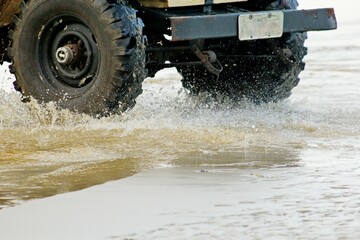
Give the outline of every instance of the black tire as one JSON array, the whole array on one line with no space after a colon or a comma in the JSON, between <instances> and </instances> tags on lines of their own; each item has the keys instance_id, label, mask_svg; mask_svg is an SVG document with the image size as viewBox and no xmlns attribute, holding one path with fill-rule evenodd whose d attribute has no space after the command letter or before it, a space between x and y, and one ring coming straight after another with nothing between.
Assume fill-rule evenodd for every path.
<instances>
[{"instance_id":1,"label":"black tire","mask_svg":"<svg viewBox=\"0 0 360 240\"><path fill-rule=\"evenodd\" d=\"M206 70L201 66L183 66L178 68L179 73L183 76L182 82L183 87L187 89L194 95L204 92L210 93L212 95L223 95L235 100L246 99L256 103L277 102L291 96L291 91L299 82L299 74L304 68L303 58L306 54L307 50L304 46L304 42L307 37L306 33L294 33L290 34L286 34L279 39L264 40L244 42L231 41L219 43L226 48L222 48L218 58L225 68L218 78ZM293 8L297 6L297 0L291 0L286 8ZM273 4L269 6L273 9L278 9L279 5Z\"/></svg>"},{"instance_id":2,"label":"black tire","mask_svg":"<svg viewBox=\"0 0 360 240\"><path fill-rule=\"evenodd\" d=\"M7 53L6 55L7 47L8 49L10 43L10 39L8 37L8 28L4 27L6 28L0 28L0 65L1 65L6 61L10 62L10 58L9 60Z\"/></svg>"},{"instance_id":3,"label":"black tire","mask_svg":"<svg viewBox=\"0 0 360 240\"><path fill-rule=\"evenodd\" d=\"M11 70L16 76L15 88L26 96L30 96L42 102L56 102L59 107L94 116L102 116L127 110L135 105L135 99L142 91L141 86L145 76L145 51L142 41L142 21L136 18L136 12L129 7L110 0L74 0L70 1L56 0L33 0L24 5L12 36L12 47L9 52L12 61Z\"/></svg>"}]
</instances>

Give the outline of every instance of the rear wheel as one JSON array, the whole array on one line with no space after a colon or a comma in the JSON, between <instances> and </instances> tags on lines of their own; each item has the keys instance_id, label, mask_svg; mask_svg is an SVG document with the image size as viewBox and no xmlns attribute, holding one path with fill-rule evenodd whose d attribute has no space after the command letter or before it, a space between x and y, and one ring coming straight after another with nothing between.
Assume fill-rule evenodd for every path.
<instances>
[{"instance_id":1,"label":"rear wheel","mask_svg":"<svg viewBox=\"0 0 360 240\"><path fill-rule=\"evenodd\" d=\"M145 77L144 48L142 44L142 22L136 18L136 12L128 7L109 0L75 0L71 1L53 0L33 0L24 6L12 37L13 43L9 52L13 62L11 68L16 76L15 87L26 96L30 96L42 102L55 101L60 107L95 116L102 116L119 111L123 111L134 106L136 97L141 93L141 84Z\"/></svg>"},{"instance_id":2,"label":"rear wheel","mask_svg":"<svg viewBox=\"0 0 360 240\"><path fill-rule=\"evenodd\" d=\"M303 70L305 65L302 60L307 51L304 46L304 42L306 38L306 33L294 33L290 34L286 34L280 39L263 40L244 42L225 40L213 44L218 46L218 58L225 68L218 78L209 72L202 66L184 66L178 67L178 71L183 77L182 81L184 88L188 89L192 94L196 95L202 92L206 92L215 95L219 94L224 95L236 100L247 99L257 103L266 102L276 102L285 99L291 95L291 91L299 82L299 74ZM297 7L296 0L290 0L288 7ZM277 9L279 5L271 5L272 9ZM208 45L212 46L212 41Z\"/></svg>"}]
</instances>

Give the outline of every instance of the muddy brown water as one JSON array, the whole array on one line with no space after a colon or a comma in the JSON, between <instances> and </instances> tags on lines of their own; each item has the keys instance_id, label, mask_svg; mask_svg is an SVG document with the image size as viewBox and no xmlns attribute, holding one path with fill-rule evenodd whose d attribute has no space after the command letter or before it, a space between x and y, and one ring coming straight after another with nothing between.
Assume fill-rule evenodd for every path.
<instances>
[{"instance_id":1,"label":"muddy brown water","mask_svg":"<svg viewBox=\"0 0 360 240\"><path fill-rule=\"evenodd\" d=\"M206 101L205 97L191 98L182 90L179 76L174 69L163 71L153 79L148 79L144 85L144 93L133 110L122 115L100 120L56 110L50 105L44 109L35 104L21 104L19 95L12 90L8 80L13 77L4 69L0 78L0 194L0 239L259 239L360 239L360 31L358 14L343 2L337 3L329 0L317 5L338 7L339 31L310 34L306 71L301 74L302 80L289 99L283 103L258 106L242 103L236 105L230 102L220 104ZM318 7L305 0L305 7Z\"/></svg>"}]
</instances>

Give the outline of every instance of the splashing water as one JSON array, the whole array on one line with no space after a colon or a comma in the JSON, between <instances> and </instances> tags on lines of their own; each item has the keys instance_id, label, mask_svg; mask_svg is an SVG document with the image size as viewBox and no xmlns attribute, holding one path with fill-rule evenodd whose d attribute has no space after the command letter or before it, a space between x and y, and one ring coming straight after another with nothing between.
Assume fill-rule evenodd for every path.
<instances>
[{"instance_id":1,"label":"splashing water","mask_svg":"<svg viewBox=\"0 0 360 240\"><path fill-rule=\"evenodd\" d=\"M174 224L155 222L163 228L154 227L148 231L140 230L129 224L125 226L137 233L123 236L120 231L112 238L166 239L171 235L185 236L188 229L191 237L198 236L217 238L220 234L213 229L227 229L221 232L226 237L238 236L239 229L250 239L271 236L310 238L316 236L353 238L358 231L360 185L357 180L360 176L360 101L359 66L360 46L355 36L360 36L356 21L348 17L338 31L321 34L310 34L309 55L306 59L307 66L299 86L295 88L291 97L282 103L257 105L244 102L235 103L225 99L210 102L207 96L191 97L181 88L180 77L174 69L163 70L153 79L147 79L144 84L144 92L137 100L137 105L131 110L123 114L97 119L63 110L58 110L53 102L42 107L34 101L22 104L20 95L11 88L12 76L3 68L0 80L0 208L20 203L25 200L44 197L77 190L140 173L138 178L128 178L122 186L107 185L102 188L104 196L119 188L129 195L127 201L115 198L137 214L137 205L131 208L133 200L143 196L125 189L146 183L151 185L151 193L145 188L137 189L148 196L153 192L164 199L155 209L168 214L167 220L180 219ZM179 200L171 213L164 209L168 195L176 196ZM193 200L190 206L181 194L190 194L206 198L205 202ZM195 182L202 173L206 174L204 182ZM218 206L214 214L210 214L214 209L206 203ZM144 174L144 169L155 169L152 173ZM309 231L298 232L300 225ZM185 213L180 209L193 209ZM246 219L245 224L237 219ZM269 223L261 225L262 221Z\"/></svg>"}]
</instances>

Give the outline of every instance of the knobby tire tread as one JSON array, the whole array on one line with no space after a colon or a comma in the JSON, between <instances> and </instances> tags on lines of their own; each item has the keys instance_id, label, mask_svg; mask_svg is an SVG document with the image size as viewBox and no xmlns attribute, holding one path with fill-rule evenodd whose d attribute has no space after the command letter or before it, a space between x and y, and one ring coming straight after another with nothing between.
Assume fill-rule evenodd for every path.
<instances>
[{"instance_id":1,"label":"knobby tire tread","mask_svg":"<svg viewBox=\"0 0 360 240\"><path fill-rule=\"evenodd\" d=\"M188 66L178 67L178 71L183 76L182 83L184 88L189 90L191 94L196 95L202 92L209 93L213 95L224 95L235 100L246 99L256 103L271 102L277 102L289 97L293 88L297 86L299 82L299 74L304 68L305 64L302 60L307 53L307 48L303 46L308 34L305 33L291 33L277 40L262 41L270 46L273 45L274 49L280 51L285 48L291 51L292 55L286 64L277 64L283 60L279 58L270 65L265 67L259 66L254 73L253 63L241 62L237 59L221 58L218 60L224 65L234 65L238 67L227 67L219 78L206 71L203 66ZM298 5L296 0L290 0L288 7L294 8ZM272 4L270 9L278 9L279 5ZM226 49L224 51L225 55L233 53ZM243 70L239 73L238 66L241 66Z\"/></svg>"},{"instance_id":2,"label":"knobby tire tread","mask_svg":"<svg viewBox=\"0 0 360 240\"><path fill-rule=\"evenodd\" d=\"M142 92L142 83L145 77L145 52L142 40L142 29L143 25L140 19L136 18L136 12L129 7L124 5L120 5L117 1L105 0L79 0L86 4L90 4L98 13L100 20L105 25L99 27L104 27L111 40L112 57L111 62L112 66L111 79L106 79L101 81L112 81L107 86L107 94L101 97L104 101L99 101L97 106L93 108L85 106L86 102L81 103L84 105L78 109L78 106L65 105L66 108L94 116L105 116L114 113L119 113L131 108L135 105L135 100ZM25 70L20 65L16 52L22 50L18 48L22 43L13 44L9 51L9 55L12 61L10 67L11 71L16 75L17 79L14 83L15 89L23 94L25 100L28 94L26 81L31 81L31 79L21 79L24 74L18 74ZM23 29L27 27L23 17L41 0L33 0L22 4L22 12L14 19L15 29L12 35L12 43L16 42Z\"/></svg>"}]
</instances>

